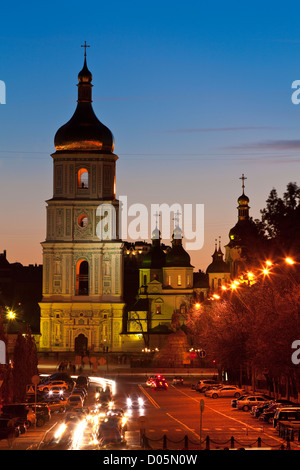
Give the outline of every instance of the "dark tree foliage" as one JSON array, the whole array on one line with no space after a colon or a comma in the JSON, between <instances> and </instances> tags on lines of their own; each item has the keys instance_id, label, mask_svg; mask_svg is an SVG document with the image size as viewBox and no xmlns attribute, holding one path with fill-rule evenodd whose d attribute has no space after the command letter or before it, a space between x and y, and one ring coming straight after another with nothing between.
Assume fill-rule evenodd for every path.
<instances>
[{"instance_id":1,"label":"dark tree foliage","mask_svg":"<svg viewBox=\"0 0 300 470\"><path fill-rule=\"evenodd\" d=\"M12 397L12 371L10 366L8 363L7 350L6 346L6 364L0 364L0 380L2 383L0 390L0 400L7 403L11 401ZM4 342L7 347L7 337L4 330L2 318L2 315L0 315L0 340Z\"/></svg>"},{"instance_id":2,"label":"dark tree foliage","mask_svg":"<svg viewBox=\"0 0 300 470\"><path fill-rule=\"evenodd\" d=\"M290 182L287 186L286 192L284 193L282 198L278 196L277 190L273 188L266 202L266 207L261 212L261 221L256 223L268 241L269 251L280 256L300 254L300 239L299 235L300 225L300 189L296 183Z\"/></svg>"},{"instance_id":3,"label":"dark tree foliage","mask_svg":"<svg viewBox=\"0 0 300 470\"><path fill-rule=\"evenodd\" d=\"M20 330L17 338L14 351L13 363L14 395L14 402L21 402L25 400L26 392L26 386L32 382L31 378L39 372L37 367L38 363L36 348L33 338L29 329L24 336Z\"/></svg>"}]
</instances>

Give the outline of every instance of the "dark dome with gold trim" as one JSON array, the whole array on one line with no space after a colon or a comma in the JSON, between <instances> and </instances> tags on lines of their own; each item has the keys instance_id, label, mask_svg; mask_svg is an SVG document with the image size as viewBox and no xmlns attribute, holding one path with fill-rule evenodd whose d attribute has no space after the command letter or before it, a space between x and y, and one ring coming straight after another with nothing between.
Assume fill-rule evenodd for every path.
<instances>
[{"instance_id":1,"label":"dark dome with gold trim","mask_svg":"<svg viewBox=\"0 0 300 470\"><path fill-rule=\"evenodd\" d=\"M182 245L182 230L177 226L176 226L173 233L172 238L172 246L166 257L166 267L192 267L190 260L190 256L187 252Z\"/></svg>"},{"instance_id":2,"label":"dark dome with gold trim","mask_svg":"<svg viewBox=\"0 0 300 470\"><path fill-rule=\"evenodd\" d=\"M95 114L92 105L92 75L87 66L86 58L85 56L84 65L78 76L78 97L76 109L72 117L68 122L58 129L55 136L54 143L57 152L80 151L94 151L102 153L113 153L114 149L114 140L112 132L103 124L99 120Z\"/></svg>"}]
</instances>

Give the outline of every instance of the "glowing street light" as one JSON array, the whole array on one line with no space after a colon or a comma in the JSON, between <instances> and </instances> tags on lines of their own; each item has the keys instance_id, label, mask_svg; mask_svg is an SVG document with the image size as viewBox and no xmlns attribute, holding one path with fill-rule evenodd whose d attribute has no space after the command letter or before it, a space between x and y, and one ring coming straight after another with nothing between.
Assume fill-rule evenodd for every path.
<instances>
[{"instance_id":1,"label":"glowing street light","mask_svg":"<svg viewBox=\"0 0 300 470\"><path fill-rule=\"evenodd\" d=\"M292 258L286 257L285 260L287 264L291 265L295 264L294 260Z\"/></svg>"},{"instance_id":2,"label":"glowing street light","mask_svg":"<svg viewBox=\"0 0 300 470\"><path fill-rule=\"evenodd\" d=\"M7 317L9 320L12 320L16 318L16 313L11 310L9 312L8 310Z\"/></svg>"}]
</instances>

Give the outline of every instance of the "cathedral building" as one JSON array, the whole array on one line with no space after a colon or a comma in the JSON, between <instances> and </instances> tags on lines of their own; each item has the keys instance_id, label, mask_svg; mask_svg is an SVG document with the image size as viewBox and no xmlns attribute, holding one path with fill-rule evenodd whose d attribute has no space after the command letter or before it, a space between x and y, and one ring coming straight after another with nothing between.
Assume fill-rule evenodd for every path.
<instances>
[{"instance_id":1,"label":"cathedral building","mask_svg":"<svg viewBox=\"0 0 300 470\"><path fill-rule=\"evenodd\" d=\"M40 305L41 318L40 323L41 335L39 351L75 351L79 353L85 351L120 350L123 310L123 244L118 235L119 202L116 198L116 162L118 158L114 153L114 139L110 130L96 118L92 105L92 75L87 66L85 51L84 65L78 76L78 97L76 109L71 119L58 130L55 136L55 152L51 155L53 159L53 197L47 201L47 225L46 240L42 243L43 255L43 290Z\"/></svg>"},{"instance_id":2,"label":"cathedral building","mask_svg":"<svg viewBox=\"0 0 300 470\"><path fill-rule=\"evenodd\" d=\"M224 255L221 249L221 242L219 239L219 247L217 250L217 241L215 244L215 250L212 256L213 261L207 268L206 273L208 277L209 289L210 293L218 293L224 285L229 284L231 276L229 264L228 264L223 260Z\"/></svg>"},{"instance_id":3,"label":"cathedral building","mask_svg":"<svg viewBox=\"0 0 300 470\"><path fill-rule=\"evenodd\" d=\"M143 346L160 347L165 334L169 334L175 321L179 319L192 299L204 300L237 275L247 261L245 250L248 234L255 236L252 222L249 216L249 199L244 193L244 174L243 179L243 194L238 200L238 223L229 231L230 242L226 245L225 262L220 241L218 249L216 244L212 262L205 272L194 273L189 254L183 249L181 229L176 221L170 248L161 243L161 235L157 225L152 234L151 243L142 242L123 242L119 237L119 202L116 198L116 162L118 158L114 151L114 139L112 133L95 115L92 105L92 75L88 68L85 51L83 68L78 75L78 96L76 109L70 120L57 130L54 141L56 151L52 154L53 164L53 197L46 202L47 221L46 240L42 242L43 256L43 274L42 297L40 303L40 332L39 351L44 352L100 352L107 350L114 352L141 351Z\"/></svg>"},{"instance_id":4,"label":"cathedral building","mask_svg":"<svg viewBox=\"0 0 300 470\"><path fill-rule=\"evenodd\" d=\"M179 316L184 313L186 308L194 294L193 287L193 267L190 261L190 256L182 246L182 231L176 223L172 238L172 247L166 251L161 243L161 235L159 229L155 228L152 234L152 244L150 249L143 259L139 272L139 292L135 303L127 308L126 329L122 336L124 350L134 350L143 347L160 348L164 341L165 335L170 333L175 314Z\"/></svg>"},{"instance_id":5,"label":"cathedral building","mask_svg":"<svg viewBox=\"0 0 300 470\"><path fill-rule=\"evenodd\" d=\"M234 278L238 276L254 263L257 253L255 248L257 245L257 241L259 237L257 228L250 216L249 198L244 193L245 184L244 184L246 177L242 174L242 187L243 191L241 196L238 199L238 220L234 227L229 232L229 242L225 247L225 261L228 265L230 270L231 278Z\"/></svg>"}]
</instances>

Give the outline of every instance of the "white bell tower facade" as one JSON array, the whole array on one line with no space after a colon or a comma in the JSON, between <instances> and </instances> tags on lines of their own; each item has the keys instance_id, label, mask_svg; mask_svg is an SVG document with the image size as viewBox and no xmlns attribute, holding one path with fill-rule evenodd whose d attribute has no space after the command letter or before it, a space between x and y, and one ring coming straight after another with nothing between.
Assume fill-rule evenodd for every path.
<instances>
[{"instance_id":1,"label":"white bell tower facade","mask_svg":"<svg viewBox=\"0 0 300 470\"><path fill-rule=\"evenodd\" d=\"M71 119L57 131L55 138L55 151L52 155L53 161L53 197L47 201L47 225L46 240L42 243L43 253L43 297L40 303L41 313L41 330L40 351L73 351L79 353L87 351L117 351L121 349L120 334L122 330L123 307L123 244L118 235L119 202L116 198L115 189L116 162L118 158L114 153L114 140L111 131L99 121L92 108L92 76L87 67L85 52L84 66L78 76L78 98L76 110Z\"/></svg>"}]
</instances>

